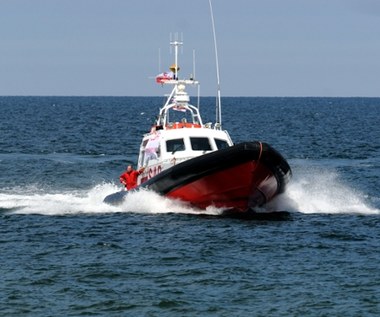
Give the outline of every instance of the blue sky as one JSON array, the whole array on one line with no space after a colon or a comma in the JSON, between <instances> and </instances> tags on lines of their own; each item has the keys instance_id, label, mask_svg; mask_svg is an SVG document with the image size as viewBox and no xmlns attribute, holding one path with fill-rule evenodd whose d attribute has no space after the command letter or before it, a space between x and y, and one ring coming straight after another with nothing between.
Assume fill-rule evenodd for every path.
<instances>
[{"instance_id":1,"label":"blue sky","mask_svg":"<svg viewBox=\"0 0 380 317\"><path fill-rule=\"evenodd\" d=\"M201 94L208 96L216 94L215 65L208 0L0 0L0 95L50 95L157 96L167 93L165 89L155 84L153 78L159 71L158 52L161 51L161 71L165 71L174 58L169 49L169 34L177 32L183 34L184 46L180 55L181 77L188 77L192 71L192 60L193 48L196 53L196 77L201 83ZM220 66L222 96L380 96L380 0L213 0Z\"/></svg>"}]
</instances>

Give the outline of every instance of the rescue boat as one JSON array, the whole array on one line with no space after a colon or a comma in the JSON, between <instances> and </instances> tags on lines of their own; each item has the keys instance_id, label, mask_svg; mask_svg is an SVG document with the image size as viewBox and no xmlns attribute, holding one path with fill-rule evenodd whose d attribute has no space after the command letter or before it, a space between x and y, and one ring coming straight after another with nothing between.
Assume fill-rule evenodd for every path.
<instances>
[{"instance_id":1,"label":"rescue boat","mask_svg":"<svg viewBox=\"0 0 380 317\"><path fill-rule=\"evenodd\" d=\"M169 198L182 200L202 210L211 206L223 209L230 214L248 214L256 211L258 207L262 207L278 195L284 192L291 175L291 170L287 162L280 153L266 143L258 141L251 141L234 144L228 132L222 129L220 99L215 123L203 122L198 105L191 105L187 87L199 87L199 82L193 78L185 79L178 79L178 47L183 44L179 41L171 41L175 54L175 62L170 68L171 72L159 75L155 82L173 87L160 111L156 121L148 133L143 136L140 148L137 169L145 170L138 176L137 187L133 190L147 189ZM124 190L105 197L104 201L109 204L117 205L122 203L128 192Z\"/></svg>"}]
</instances>

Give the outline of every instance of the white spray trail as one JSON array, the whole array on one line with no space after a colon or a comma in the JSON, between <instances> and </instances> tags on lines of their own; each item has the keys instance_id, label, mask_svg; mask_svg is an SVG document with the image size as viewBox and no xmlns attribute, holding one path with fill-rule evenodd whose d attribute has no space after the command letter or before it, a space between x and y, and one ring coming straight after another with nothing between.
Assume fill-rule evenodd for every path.
<instances>
[{"instance_id":1,"label":"white spray trail","mask_svg":"<svg viewBox=\"0 0 380 317\"><path fill-rule=\"evenodd\" d=\"M203 214L212 215L217 215L221 213L220 209L211 207L206 210L199 210L180 201L173 200L160 196L153 192L145 191L139 191L131 193L127 195L124 202L119 206L111 206L103 202L104 197L115 192L120 190L121 188L113 184L103 184L86 191L77 191L57 193L46 192L42 189L26 190L17 189L10 192L0 193L0 210L7 211L12 213L23 214L61 215L80 214L113 213L122 212L128 212L152 214L163 213Z\"/></svg>"},{"instance_id":2,"label":"white spray trail","mask_svg":"<svg viewBox=\"0 0 380 317\"><path fill-rule=\"evenodd\" d=\"M98 185L89 190L61 192L55 192L35 187L23 188L15 188L0 192L0 212L31 214L59 215L127 212L153 214L164 213L201 214L214 215L220 215L224 210L210 207L206 210L199 210L183 202L162 197L155 193L144 190L128 194L121 206L110 206L103 202L104 197L121 189L120 187L114 184L107 183ZM343 183L336 172L319 168L302 167L293 170L294 176L285 193L281 195L268 204L264 209L269 211L280 210L303 213L348 214L380 214L380 210L370 205L368 196Z\"/></svg>"}]
</instances>

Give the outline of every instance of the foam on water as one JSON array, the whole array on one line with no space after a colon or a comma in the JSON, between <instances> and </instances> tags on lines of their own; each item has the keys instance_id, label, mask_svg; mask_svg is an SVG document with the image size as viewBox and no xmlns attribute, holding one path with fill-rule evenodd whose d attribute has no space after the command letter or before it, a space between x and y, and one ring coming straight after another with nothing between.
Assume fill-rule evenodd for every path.
<instances>
[{"instance_id":1,"label":"foam on water","mask_svg":"<svg viewBox=\"0 0 380 317\"><path fill-rule=\"evenodd\" d=\"M380 210L371 206L369 200L368 196L344 183L339 177L337 172L320 168L304 167L294 171L293 178L285 193L273 201L267 208L279 209L304 213L308 214L315 213L338 214L380 214Z\"/></svg>"},{"instance_id":2,"label":"foam on water","mask_svg":"<svg viewBox=\"0 0 380 317\"><path fill-rule=\"evenodd\" d=\"M15 213L26 214L63 215L66 214L89 213L93 213L112 212L116 211L112 207L102 203L103 197L102 192L109 194L116 190L116 186L109 184L107 185L100 185L88 191L54 192L49 192L43 189L35 188L34 190L30 187L22 191L14 189L5 193L0 193L0 207L4 210L11 210Z\"/></svg>"},{"instance_id":3,"label":"foam on water","mask_svg":"<svg viewBox=\"0 0 380 317\"><path fill-rule=\"evenodd\" d=\"M87 213L105 213L128 212L154 214L161 213L204 214L213 215L220 215L223 210L218 208L210 207L206 210L199 210L183 202L166 198L145 190L131 193L127 195L124 202L119 206L110 206L103 202L104 197L121 189L114 184L106 183L95 186L89 190L62 192L54 192L31 186L27 188L13 188L0 193L0 210L16 213L27 214L61 215ZM294 171L293 178L286 192L265 206L265 210L284 210L293 212L308 213L347 214L380 214L380 210L370 206L369 199L366 195L343 183L336 172L315 168L303 168Z\"/></svg>"},{"instance_id":4,"label":"foam on water","mask_svg":"<svg viewBox=\"0 0 380 317\"><path fill-rule=\"evenodd\" d=\"M140 191L131 193L127 195L124 202L121 206L121 210L130 211L141 213L172 213L195 214L220 215L223 209L219 209L214 207L209 207L205 210L201 210L191 206L183 201L170 199L159 195L153 192L145 190Z\"/></svg>"},{"instance_id":5,"label":"foam on water","mask_svg":"<svg viewBox=\"0 0 380 317\"><path fill-rule=\"evenodd\" d=\"M119 206L111 206L103 202L104 197L121 189L113 184L101 184L87 191L77 191L57 193L58 192L46 192L42 189L30 187L22 191L18 187L17 189L9 190L5 193L0 193L0 209L4 211L20 214L69 215L67 214L93 213L107 213L126 212L145 213L149 214L166 213L200 214L217 215L221 213L220 209L211 207L206 210L199 210L177 200L173 200L160 196L156 193L143 190L131 193L127 195L124 202Z\"/></svg>"}]
</instances>

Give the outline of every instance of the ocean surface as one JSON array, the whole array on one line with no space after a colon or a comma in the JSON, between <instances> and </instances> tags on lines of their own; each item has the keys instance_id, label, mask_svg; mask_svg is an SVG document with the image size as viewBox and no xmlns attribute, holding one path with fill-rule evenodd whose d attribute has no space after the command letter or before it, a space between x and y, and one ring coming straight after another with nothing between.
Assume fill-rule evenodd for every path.
<instances>
[{"instance_id":1,"label":"ocean surface","mask_svg":"<svg viewBox=\"0 0 380 317\"><path fill-rule=\"evenodd\" d=\"M176 201L171 201L148 191L132 193L121 207L108 206L102 202L105 196L122 188L117 179L128 164L135 163L142 134L148 131L164 99L158 97L0 97L0 316L380 316L380 98L222 98L224 127L235 141L258 140L268 142L286 157L293 170L293 177L286 192L266 209L290 211L291 219L284 221L266 221L231 219L219 216L220 210L210 208L202 213ZM201 98L203 122L214 121L214 98Z\"/></svg>"}]
</instances>

